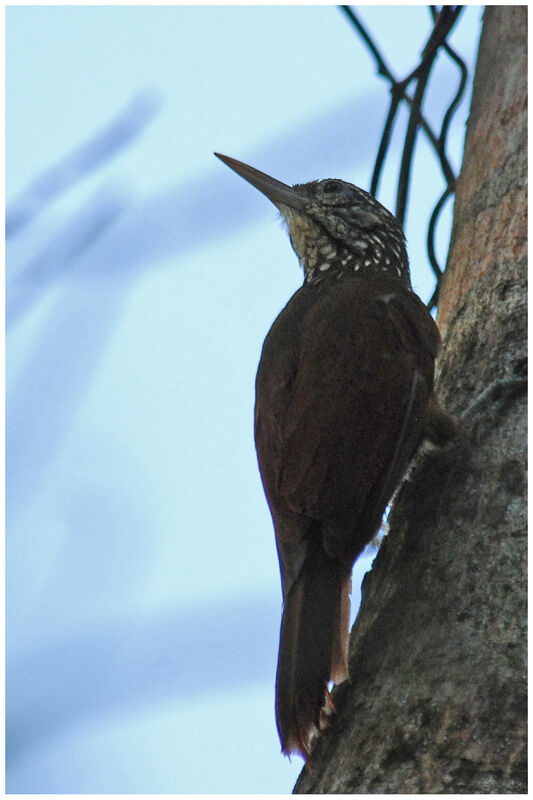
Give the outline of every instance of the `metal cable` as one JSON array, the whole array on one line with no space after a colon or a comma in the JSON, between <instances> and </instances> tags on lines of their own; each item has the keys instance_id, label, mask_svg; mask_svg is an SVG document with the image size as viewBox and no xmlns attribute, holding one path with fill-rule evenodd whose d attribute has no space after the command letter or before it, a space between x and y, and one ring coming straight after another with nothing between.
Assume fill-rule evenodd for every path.
<instances>
[{"instance_id":1,"label":"metal cable","mask_svg":"<svg viewBox=\"0 0 533 800\"><path fill-rule=\"evenodd\" d=\"M403 227L407 210L409 185L418 129L424 132L439 163L445 183L445 188L432 211L428 227L426 244L429 263L436 279L436 288L427 306L431 309L437 305L439 284L443 271L438 263L435 252L435 232L440 214L447 200L455 191L456 176L446 154L446 145L451 121L464 94L467 81L467 70L464 62L447 42L447 38L463 10L462 6L444 6L439 10L433 6L429 7L433 22L433 28L423 49L419 63L403 80L397 80L393 75L376 43L354 10L347 5L339 8L355 29L376 62L377 72L390 83L391 99L388 114L384 125L372 176L370 190L372 194L376 194L390 143L396 115L402 101L406 102L410 109L400 167L396 205L396 216ZM423 114L422 106L432 69L441 50L457 65L460 75L458 89L444 113L440 131L437 136ZM414 84L413 96L407 92L408 86Z\"/></svg>"}]
</instances>

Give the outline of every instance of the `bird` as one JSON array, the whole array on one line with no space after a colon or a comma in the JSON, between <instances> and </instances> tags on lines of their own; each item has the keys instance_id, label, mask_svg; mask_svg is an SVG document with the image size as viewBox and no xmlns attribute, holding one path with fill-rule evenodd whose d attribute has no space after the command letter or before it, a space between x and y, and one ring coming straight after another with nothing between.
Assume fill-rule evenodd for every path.
<instances>
[{"instance_id":1,"label":"bird","mask_svg":"<svg viewBox=\"0 0 533 800\"><path fill-rule=\"evenodd\" d=\"M281 576L283 603L275 693L275 717L283 754L299 753L307 764L314 740L331 724L335 711L329 688L347 679L351 577L354 562L379 530L386 507L423 439L442 445L455 435L456 421L442 409L434 391L434 364L441 343L438 327L423 301L412 290L404 232L395 216L366 191L341 179L325 179L289 186L234 158L214 153L224 163L269 199L279 210L304 274L304 281L274 321L264 341L256 378L254 429L259 470L273 522Z\"/></svg>"}]
</instances>

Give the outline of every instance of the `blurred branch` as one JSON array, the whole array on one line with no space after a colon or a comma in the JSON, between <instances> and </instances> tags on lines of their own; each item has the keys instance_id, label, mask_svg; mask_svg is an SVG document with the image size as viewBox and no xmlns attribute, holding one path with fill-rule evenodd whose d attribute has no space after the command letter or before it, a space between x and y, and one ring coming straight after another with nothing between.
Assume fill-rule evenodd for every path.
<instances>
[{"instance_id":1,"label":"blurred branch","mask_svg":"<svg viewBox=\"0 0 533 800\"><path fill-rule=\"evenodd\" d=\"M117 709L135 709L145 704L163 699L169 703L222 688L236 691L252 682L268 682L274 665L273 645L278 636L274 621L279 604L277 598L258 595L186 609L174 609L151 616L146 620L104 618L97 629L83 627L76 633L14 655L11 647L7 668L7 761L11 766L22 751L67 729Z\"/></svg>"},{"instance_id":2,"label":"blurred branch","mask_svg":"<svg viewBox=\"0 0 533 800\"><path fill-rule=\"evenodd\" d=\"M69 222L54 233L50 241L43 249L24 269L23 274L10 282L6 297L5 322L6 330L41 297L49 284L73 266L105 232L125 209L128 202L122 193L107 189L96 192L81 210L77 209Z\"/></svg>"},{"instance_id":3,"label":"blurred branch","mask_svg":"<svg viewBox=\"0 0 533 800\"><path fill-rule=\"evenodd\" d=\"M14 235L30 222L51 200L112 158L139 136L160 108L161 102L156 93L147 91L136 96L129 104L111 123L89 140L59 162L46 170L34 180L28 186L8 207L6 213L6 238Z\"/></svg>"},{"instance_id":4,"label":"blurred branch","mask_svg":"<svg viewBox=\"0 0 533 800\"><path fill-rule=\"evenodd\" d=\"M25 254L25 239L33 246L28 229L17 239L11 240L12 247L8 249L9 260L7 294L9 325L39 298L36 288L42 293L56 277L61 277L69 268L67 254L84 262L81 268L86 276L102 278L130 276L156 262L161 263L170 255L176 257L245 225L261 212L262 204L252 200L228 205L226 200L230 178L212 168L187 180L180 178L172 185L128 204L127 213L122 213L132 194L113 186L104 187L76 211L69 209L70 218L54 224L53 230L43 232L34 240L40 242L42 236L46 236L44 243L32 247L29 259ZM353 105L345 102L326 112L317 113L274 139L249 158L253 161L277 164L281 170L288 160L295 174L303 177L308 169L308 159L301 147L302 136L312 137L323 160L316 163L317 170L332 173L349 159L363 163L373 156L370 142L364 142L355 154L350 124L353 117ZM358 100L358 110L375 124L379 124L378 108L373 105L366 94ZM328 145L334 135L337 144L333 152ZM103 207L99 213L97 206L99 199ZM31 296L23 297L25 291Z\"/></svg>"}]
</instances>

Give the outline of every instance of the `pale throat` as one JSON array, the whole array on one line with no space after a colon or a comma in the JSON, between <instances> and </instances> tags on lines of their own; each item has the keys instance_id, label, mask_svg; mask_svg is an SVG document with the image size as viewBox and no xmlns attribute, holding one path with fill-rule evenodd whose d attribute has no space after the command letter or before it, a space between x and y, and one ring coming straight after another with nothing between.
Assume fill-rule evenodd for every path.
<instances>
[{"instance_id":1,"label":"pale throat","mask_svg":"<svg viewBox=\"0 0 533 800\"><path fill-rule=\"evenodd\" d=\"M307 278L311 279L319 272L320 265L324 268L329 267L338 252L333 240L325 234L323 230L306 215L302 215L286 206L279 206L284 223L286 224L292 245Z\"/></svg>"},{"instance_id":2,"label":"pale throat","mask_svg":"<svg viewBox=\"0 0 533 800\"><path fill-rule=\"evenodd\" d=\"M351 273L379 275L386 273L402 280L410 287L408 263L403 236L400 232L365 231L351 236L349 242L344 243L326 233L322 227L305 214L300 213L286 206L279 205L279 209L289 233L291 243L303 269L307 283L317 283L328 277L338 279Z\"/></svg>"}]
</instances>

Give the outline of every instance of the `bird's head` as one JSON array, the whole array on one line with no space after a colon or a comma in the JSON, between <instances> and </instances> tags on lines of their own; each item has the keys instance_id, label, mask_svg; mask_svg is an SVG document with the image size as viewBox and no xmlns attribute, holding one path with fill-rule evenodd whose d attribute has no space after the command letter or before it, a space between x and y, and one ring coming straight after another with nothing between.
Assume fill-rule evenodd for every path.
<instances>
[{"instance_id":1,"label":"bird's head","mask_svg":"<svg viewBox=\"0 0 533 800\"><path fill-rule=\"evenodd\" d=\"M382 275L386 273L410 285L408 262L403 232L395 217L370 194L354 185L339 179L328 179L289 186L235 159L215 153L217 157L264 194L279 210L287 225L291 243L304 270L306 282L315 283L327 278L338 278L351 273Z\"/></svg>"}]
</instances>

